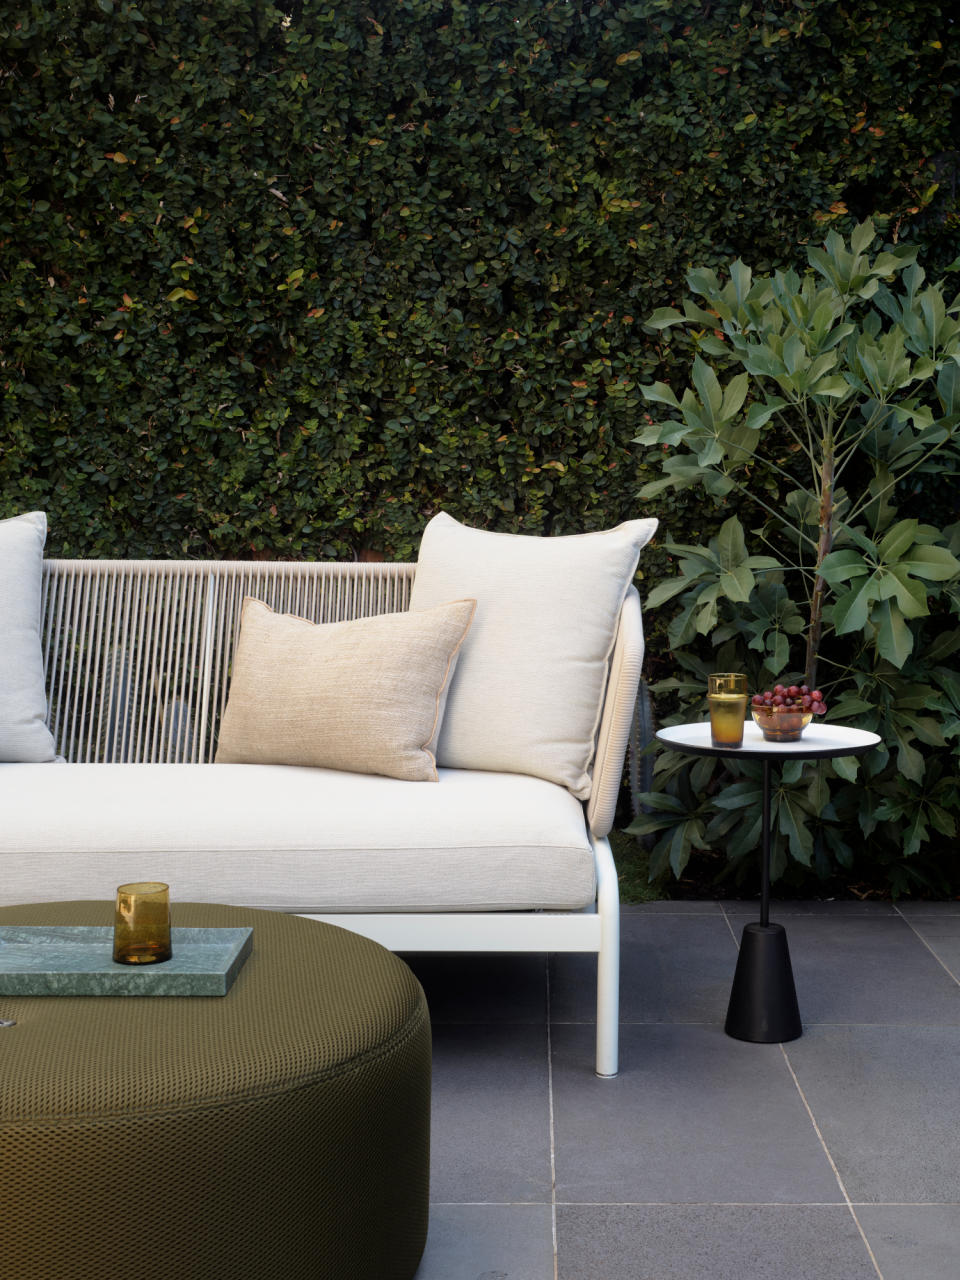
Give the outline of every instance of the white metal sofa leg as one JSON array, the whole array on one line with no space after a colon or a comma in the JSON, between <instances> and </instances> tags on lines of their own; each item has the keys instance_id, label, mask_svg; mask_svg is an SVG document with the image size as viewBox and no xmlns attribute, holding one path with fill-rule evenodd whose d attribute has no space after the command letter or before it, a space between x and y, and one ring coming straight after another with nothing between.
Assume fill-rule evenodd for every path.
<instances>
[{"instance_id":1,"label":"white metal sofa leg","mask_svg":"<svg viewBox=\"0 0 960 1280\"><path fill-rule=\"evenodd\" d=\"M597 909L600 919L600 943L597 958L597 1015L596 1074L601 1077L615 1077L619 1072L619 983L620 961L620 909L617 873L608 839L591 836L597 869L598 887Z\"/></svg>"},{"instance_id":2,"label":"white metal sofa leg","mask_svg":"<svg viewBox=\"0 0 960 1280\"><path fill-rule=\"evenodd\" d=\"M367 936L396 952L528 952L589 953L597 956L596 1074L603 1079L618 1075L620 931L620 912L618 878L608 838L590 834L597 877L597 905L576 911L336 914L304 913L309 918L323 921Z\"/></svg>"}]
</instances>

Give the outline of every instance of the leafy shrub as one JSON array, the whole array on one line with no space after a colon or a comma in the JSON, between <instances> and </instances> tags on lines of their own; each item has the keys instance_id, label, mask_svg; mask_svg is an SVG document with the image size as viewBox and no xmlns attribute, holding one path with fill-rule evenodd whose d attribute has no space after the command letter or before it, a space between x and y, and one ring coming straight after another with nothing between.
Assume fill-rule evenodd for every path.
<instances>
[{"instance_id":1,"label":"leafy shrub","mask_svg":"<svg viewBox=\"0 0 960 1280\"><path fill-rule=\"evenodd\" d=\"M679 397L663 382L643 388L646 398L674 415L645 429L638 442L666 447L661 478L644 487L649 498L666 489L701 489L720 506L737 492L737 508L707 545L666 545L677 561L678 575L656 586L646 601L652 607L680 597L667 634L682 674L658 686L677 695L680 721L702 710L707 669L747 671L755 692L779 680L823 689L833 718L879 733L883 743L865 757L785 765L775 800L775 823L781 837L779 872L790 858L825 875L853 869L864 846L894 892L948 883L960 801L960 682L953 659L960 648L960 523L938 528L910 506L914 477L956 473L960 457L960 299L927 282L914 250L899 248L870 256L875 227L868 221L855 227L848 245L835 231L807 251L808 269L756 276L738 259L722 282L711 269L690 270L682 312L661 307L648 320L655 331L681 325L694 332L693 384ZM692 764L667 754L659 764L660 790L643 798L652 809L632 830L658 836L650 872L682 871L693 849L722 846L734 863L755 848L759 815L758 769L714 756ZM740 514L750 518L757 553L750 553Z\"/></svg>"}]
</instances>

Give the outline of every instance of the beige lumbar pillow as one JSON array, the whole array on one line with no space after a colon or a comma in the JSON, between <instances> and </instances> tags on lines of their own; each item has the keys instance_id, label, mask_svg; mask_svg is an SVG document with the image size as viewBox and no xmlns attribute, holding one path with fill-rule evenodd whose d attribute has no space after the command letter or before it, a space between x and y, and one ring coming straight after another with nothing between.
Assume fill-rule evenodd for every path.
<instances>
[{"instance_id":1,"label":"beige lumbar pillow","mask_svg":"<svg viewBox=\"0 0 960 1280\"><path fill-rule=\"evenodd\" d=\"M435 745L451 676L476 607L474 599L457 599L417 613L396 613L320 625L288 614L277 614L259 600L245 599L229 694L220 730L216 762L302 765L389 776L412 781L437 781Z\"/></svg>"},{"instance_id":2,"label":"beige lumbar pillow","mask_svg":"<svg viewBox=\"0 0 960 1280\"><path fill-rule=\"evenodd\" d=\"M594 746L620 609L635 572L640 551L657 529L656 519L629 521L607 531L552 537L513 535L470 528L441 513L428 523L422 539L410 602L411 611L427 608L458 593L477 598L477 614L454 674L437 749L440 766L531 774L564 785L579 799L589 798Z\"/></svg>"}]
</instances>

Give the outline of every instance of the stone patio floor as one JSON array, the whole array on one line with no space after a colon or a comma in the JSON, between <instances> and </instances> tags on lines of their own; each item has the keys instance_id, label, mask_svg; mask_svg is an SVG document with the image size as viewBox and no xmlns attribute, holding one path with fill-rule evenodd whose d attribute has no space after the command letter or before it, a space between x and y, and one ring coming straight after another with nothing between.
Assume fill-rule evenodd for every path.
<instances>
[{"instance_id":1,"label":"stone patio floor","mask_svg":"<svg viewBox=\"0 0 960 1280\"><path fill-rule=\"evenodd\" d=\"M804 1029L802 1037L783 1046L743 1043L725 1036L723 1025L741 926L758 915L755 903L663 902L623 908L620 1076L602 1081L593 1075L594 960L583 956L407 956L428 994L435 1034L430 1233L417 1280L929 1280L960 1278L960 903L774 903L770 919L786 925Z\"/></svg>"}]
</instances>

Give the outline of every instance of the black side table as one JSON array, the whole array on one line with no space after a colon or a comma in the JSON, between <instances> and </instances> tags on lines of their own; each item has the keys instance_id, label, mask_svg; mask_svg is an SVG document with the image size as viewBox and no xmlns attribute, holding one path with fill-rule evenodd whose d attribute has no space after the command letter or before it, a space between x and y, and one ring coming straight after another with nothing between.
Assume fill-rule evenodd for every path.
<instances>
[{"instance_id":1,"label":"black side table","mask_svg":"<svg viewBox=\"0 0 960 1280\"><path fill-rule=\"evenodd\" d=\"M742 747L713 747L709 721L662 728L655 736L664 746L685 754L727 756L762 760L763 774L760 920L744 927L725 1025L726 1033L734 1038L757 1043L780 1043L799 1038L802 1030L786 934L783 926L769 922L771 827L771 763L795 758L810 759L864 754L882 741L875 733L839 725L812 723L796 742L768 742L751 719L746 720Z\"/></svg>"}]
</instances>

